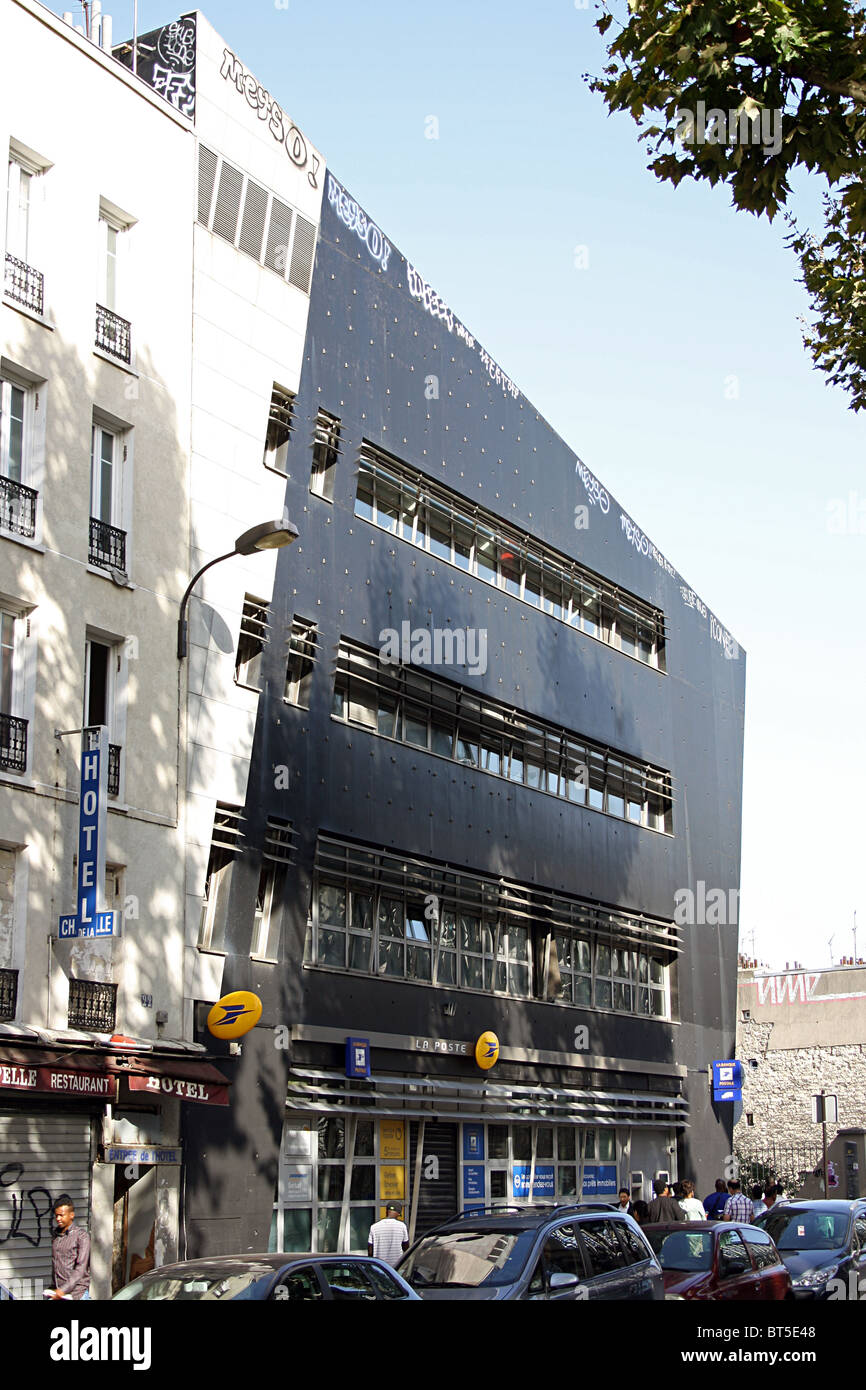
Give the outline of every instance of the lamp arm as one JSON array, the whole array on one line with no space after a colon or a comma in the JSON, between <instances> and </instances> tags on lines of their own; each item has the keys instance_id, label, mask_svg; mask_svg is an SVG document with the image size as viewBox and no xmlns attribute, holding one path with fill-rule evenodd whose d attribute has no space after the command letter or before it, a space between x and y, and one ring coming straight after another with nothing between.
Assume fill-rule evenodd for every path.
<instances>
[{"instance_id":1,"label":"lamp arm","mask_svg":"<svg viewBox=\"0 0 866 1390\"><path fill-rule=\"evenodd\" d=\"M190 581L180 603L178 626L177 655L178 660L183 660L187 655L187 623L186 612L188 601L193 589L203 574L217 564L234 556L238 552L234 550L213 559L200 568Z\"/></svg>"}]
</instances>

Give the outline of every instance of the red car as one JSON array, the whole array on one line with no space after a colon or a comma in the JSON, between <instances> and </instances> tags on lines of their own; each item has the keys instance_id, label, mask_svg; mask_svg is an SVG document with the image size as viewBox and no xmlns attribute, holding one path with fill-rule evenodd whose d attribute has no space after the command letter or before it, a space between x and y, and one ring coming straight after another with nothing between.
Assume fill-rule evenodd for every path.
<instances>
[{"instance_id":1,"label":"red car","mask_svg":"<svg viewBox=\"0 0 866 1390\"><path fill-rule=\"evenodd\" d=\"M793 1298L790 1275L767 1231L748 1224L723 1221L694 1222L650 1224L642 1228L662 1266L666 1297L704 1300L779 1300Z\"/></svg>"}]
</instances>

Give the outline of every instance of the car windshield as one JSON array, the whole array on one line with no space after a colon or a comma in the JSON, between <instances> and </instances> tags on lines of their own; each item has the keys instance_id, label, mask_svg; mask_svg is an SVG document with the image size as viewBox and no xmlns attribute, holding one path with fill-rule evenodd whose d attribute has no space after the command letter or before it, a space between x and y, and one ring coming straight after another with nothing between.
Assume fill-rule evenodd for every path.
<instances>
[{"instance_id":1,"label":"car windshield","mask_svg":"<svg viewBox=\"0 0 866 1390\"><path fill-rule=\"evenodd\" d=\"M770 1235L780 1251L835 1249L845 1244L849 1220L848 1213L823 1212L816 1209L791 1209L764 1213L760 1224Z\"/></svg>"},{"instance_id":2,"label":"car windshield","mask_svg":"<svg viewBox=\"0 0 866 1390\"><path fill-rule=\"evenodd\" d=\"M114 1301L138 1300L143 1301L173 1301L190 1300L211 1301L236 1298L262 1279L273 1275L274 1271L266 1266L251 1265L243 1268L225 1271L203 1271L169 1274L149 1273L135 1280L114 1295Z\"/></svg>"},{"instance_id":3,"label":"car windshield","mask_svg":"<svg viewBox=\"0 0 866 1390\"><path fill-rule=\"evenodd\" d=\"M400 1264L399 1272L414 1288L498 1286L508 1284L519 1276L535 1238L535 1231L480 1230L460 1229L430 1236L422 1241Z\"/></svg>"},{"instance_id":4,"label":"car windshield","mask_svg":"<svg viewBox=\"0 0 866 1390\"><path fill-rule=\"evenodd\" d=\"M663 1270L692 1271L708 1271L712 1269L713 1240L711 1232L688 1232L681 1229L672 1231L645 1229L644 1233L658 1257Z\"/></svg>"}]
</instances>

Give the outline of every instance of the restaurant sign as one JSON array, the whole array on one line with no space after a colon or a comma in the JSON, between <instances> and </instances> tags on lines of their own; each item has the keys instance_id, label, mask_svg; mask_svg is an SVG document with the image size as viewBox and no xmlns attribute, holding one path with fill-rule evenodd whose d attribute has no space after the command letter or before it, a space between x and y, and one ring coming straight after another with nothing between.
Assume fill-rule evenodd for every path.
<instances>
[{"instance_id":1,"label":"restaurant sign","mask_svg":"<svg viewBox=\"0 0 866 1390\"><path fill-rule=\"evenodd\" d=\"M7 1088L40 1092L61 1093L68 1096L91 1097L109 1100L116 1099L116 1079L110 1075L54 1069L50 1067L9 1064L0 1064L0 1088Z\"/></svg>"}]
</instances>

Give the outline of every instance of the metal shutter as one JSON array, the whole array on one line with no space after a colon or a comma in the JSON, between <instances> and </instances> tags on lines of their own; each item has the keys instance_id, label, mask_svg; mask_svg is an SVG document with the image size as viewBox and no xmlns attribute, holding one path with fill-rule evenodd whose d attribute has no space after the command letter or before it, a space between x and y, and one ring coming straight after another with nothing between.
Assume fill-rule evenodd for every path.
<instances>
[{"instance_id":1,"label":"metal shutter","mask_svg":"<svg viewBox=\"0 0 866 1390\"><path fill-rule=\"evenodd\" d=\"M278 198L273 197L264 261L265 265L285 276L292 219L292 210Z\"/></svg>"},{"instance_id":2,"label":"metal shutter","mask_svg":"<svg viewBox=\"0 0 866 1390\"><path fill-rule=\"evenodd\" d=\"M51 1238L53 1229L52 1201L65 1192L73 1199L76 1224L90 1229L91 1142L92 1117L78 1113L33 1115L0 1112L0 1283L16 1280L42 1280L45 1288L52 1286ZM30 1294L42 1298L38 1286Z\"/></svg>"},{"instance_id":3,"label":"metal shutter","mask_svg":"<svg viewBox=\"0 0 866 1390\"><path fill-rule=\"evenodd\" d=\"M221 168L212 231L233 244L236 238L242 188L244 176L241 172L224 161Z\"/></svg>"},{"instance_id":4,"label":"metal shutter","mask_svg":"<svg viewBox=\"0 0 866 1390\"><path fill-rule=\"evenodd\" d=\"M416 1238L455 1215L461 1205L458 1196L458 1128L457 1124L426 1120L424 1129L422 1161L415 1232ZM415 1120L410 1126L410 1181L414 1184L419 1125ZM425 1160L434 1155L438 1161L438 1177L424 1177Z\"/></svg>"},{"instance_id":5,"label":"metal shutter","mask_svg":"<svg viewBox=\"0 0 866 1390\"><path fill-rule=\"evenodd\" d=\"M248 178L239 240L238 244L240 249L258 261L261 257L268 200L268 192Z\"/></svg>"},{"instance_id":6,"label":"metal shutter","mask_svg":"<svg viewBox=\"0 0 866 1390\"><path fill-rule=\"evenodd\" d=\"M309 293L316 238L316 225L299 215L296 219L295 236L292 251L289 279L291 283L306 293Z\"/></svg>"},{"instance_id":7,"label":"metal shutter","mask_svg":"<svg viewBox=\"0 0 866 1390\"><path fill-rule=\"evenodd\" d=\"M199 150L198 185L198 213L197 220L205 226L209 225L216 171L218 159L217 155L205 147L200 145Z\"/></svg>"}]
</instances>

